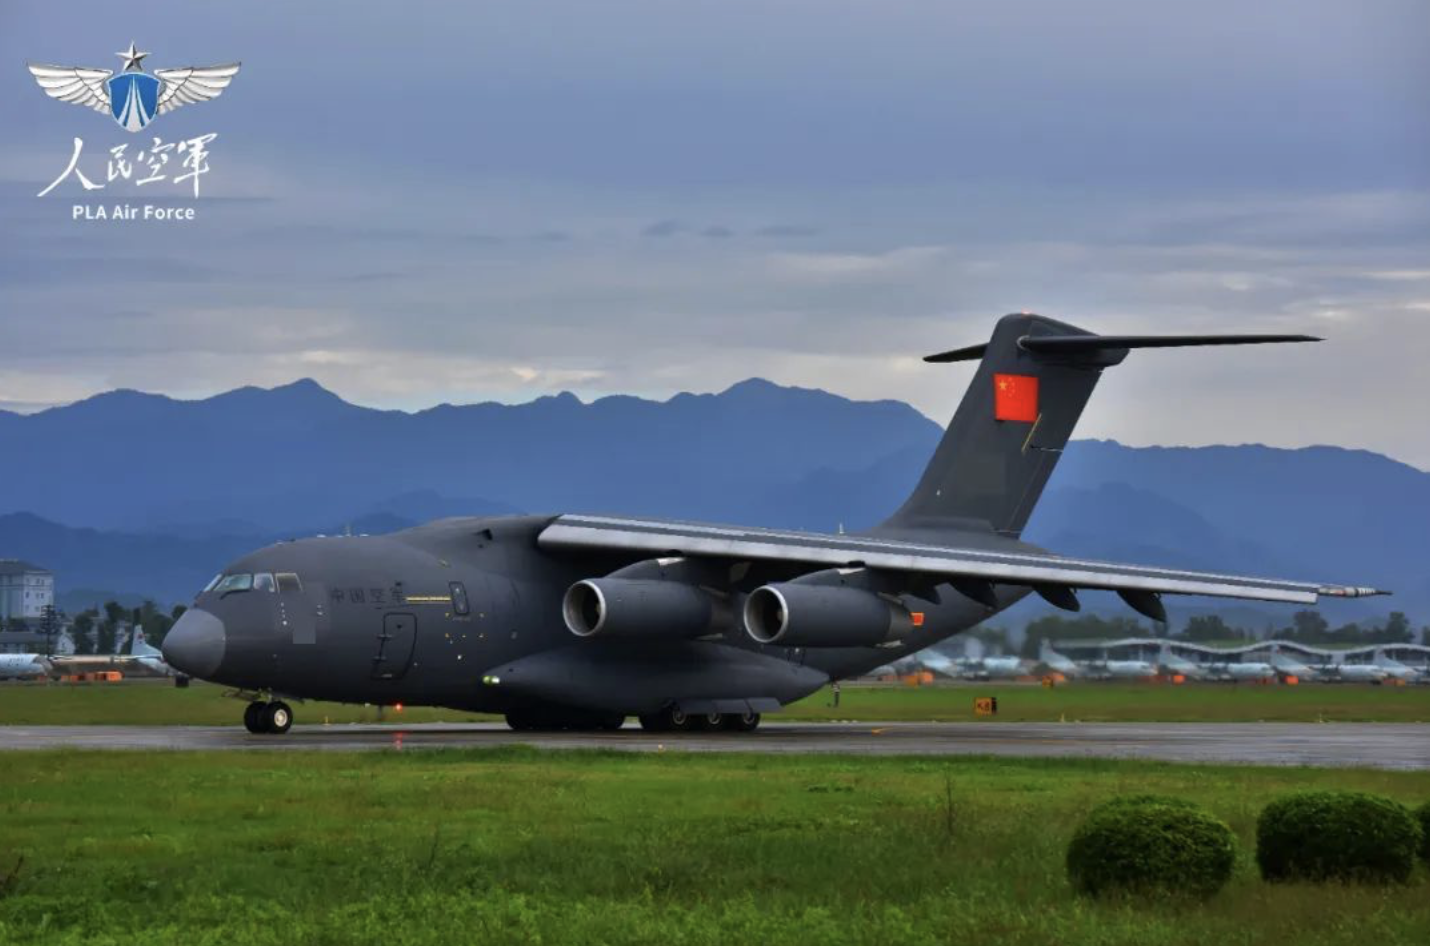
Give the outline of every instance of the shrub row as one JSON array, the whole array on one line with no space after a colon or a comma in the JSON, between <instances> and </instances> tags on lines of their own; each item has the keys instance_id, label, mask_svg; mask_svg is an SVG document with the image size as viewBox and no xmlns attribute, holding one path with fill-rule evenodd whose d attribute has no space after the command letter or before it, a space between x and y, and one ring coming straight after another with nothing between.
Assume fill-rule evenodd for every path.
<instances>
[{"instance_id":1,"label":"shrub row","mask_svg":"<svg viewBox=\"0 0 1430 946\"><path fill-rule=\"evenodd\" d=\"M1111 892L1209 897L1231 878L1236 858L1236 839L1229 827L1200 806L1175 797L1147 794L1118 797L1095 808L1076 831L1068 848L1067 871L1074 888L1091 896ZM1269 804L1258 818L1256 858L1262 877L1269 881L1348 881L1366 883L1406 882L1411 875L1417 855L1430 863L1430 802L1413 811L1382 796L1356 792L1305 791L1287 795Z\"/></svg>"}]
</instances>

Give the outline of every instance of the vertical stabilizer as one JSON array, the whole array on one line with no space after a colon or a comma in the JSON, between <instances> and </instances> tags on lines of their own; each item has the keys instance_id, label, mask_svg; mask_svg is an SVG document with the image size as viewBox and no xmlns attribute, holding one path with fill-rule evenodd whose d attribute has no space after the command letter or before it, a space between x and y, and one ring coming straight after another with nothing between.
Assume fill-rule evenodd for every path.
<instances>
[{"instance_id":1,"label":"vertical stabilizer","mask_svg":"<svg viewBox=\"0 0 1430 946\"><path fill-rule=\"evenodd\" d=\"M1305 335L1229 335L1103 336L1042 316L1024 313L1002 317L987 343L927 357L930 362L979 361L975 376L913 494L875 533L939 533L984 522L999 534L1020 536L1104 368L1119 364L1132 349L1194 347L1320 341ZM1144 602L1146 610L1129 599L1134 608L1158 620L1159 605Z\"/></svg>"},{"instance_id":2,"label":"vertical stabilizer","mask_svg":"<svg viewBox=\"0 0 1430 946\"><path fill-rule=\"evenodd\" d=\"M1002 535L1020 535L1097 382L1102 368L1121 361L1127 350L1041 354L1024 348L1020 340L1040 336L1096 338L1090 332L1040 316L1023 314L1002 317L988 344L935 357L939 360L980 360L976 374L913 494L878 531L945 531L966 520L982 520Z\"/></svg>"}]
</instances>

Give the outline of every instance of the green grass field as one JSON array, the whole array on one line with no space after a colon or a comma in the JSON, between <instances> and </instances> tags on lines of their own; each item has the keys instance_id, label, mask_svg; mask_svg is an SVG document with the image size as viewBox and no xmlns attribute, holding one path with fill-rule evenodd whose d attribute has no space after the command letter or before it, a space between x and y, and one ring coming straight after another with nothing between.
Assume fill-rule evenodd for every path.
<instances>
[{"instance_id":1,"label":"green grass field","mask_svg":"<svg viewBox=\"0 0 1430 946\"><path fill-rule=\"evenodd\" d=\"M999 720L1020 721L1375 721L1430 722L1430 688L1359 685L1274 686L1219 684L1180 685L1128 682L1124 683L1072 683L1050 689L1028 684L997 683L926 687L844 685L838 709L827 689L769 718L792 720L972 720L974 696L998 696ZM0 684L0 724L238 725L243 705L224 696L221 687L198 684L179 690L159 680L120 684L62 685ZM468 721L494 718L443 710L408 707L399 713L368 707L308 702L295 707L299 723Z\"/></svg>"},{"instance_id":2,"label":"green grass field","mask_svg":"<svg viewBox=\"0 0 1430 946\"><path fill-rule=\"evenodd\" d=\"M406 753L5 753L0 765L0 943L330 944L511 943L861 943L1338 944L1430 943L1430 874L1422 866L1408 886L1391 888L1264 884L1251 858L1256 814L1267 799L1292 788L1343 787L1378 791L1412 804L1430 798L1430 773L1166 765L1132 762L562 753L510 749ZM1127 790L1168 792L1204 803L1233 827L1243 846L1232 885L1208 902L1087 902L1066 884L1062 857L1077 820L1095 803ZM2 879L23 858L14 882Z\"/></svg>"}]
</instances>

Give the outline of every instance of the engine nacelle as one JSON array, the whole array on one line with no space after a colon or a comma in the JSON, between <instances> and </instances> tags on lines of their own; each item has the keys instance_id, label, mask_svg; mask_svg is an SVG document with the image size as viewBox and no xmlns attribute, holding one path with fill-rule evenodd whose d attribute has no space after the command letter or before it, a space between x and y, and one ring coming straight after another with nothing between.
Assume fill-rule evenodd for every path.
<instances>
[{"instance_id":1,"label":"engine nacelle","mask_svg":"<svg viewBox=\"0 0 1430 946\"><path fill-rule=\"evenodd\" d=\"M752 592L746 600L743 615L746 632L758 643L808 647L844 647L881 645L904 638L913 627L909 611L873 592L849 586L788 582L765 585Z\"/></svg>"},{"instance_id":2,"label":"engine nacelle","mask_svg":"<svg viewBox=\"0 0 1430 946\"><path fill-rule=\"evenodd\" d=\"M624 638L695 638L722 631L729 625L728 603L713 593L682 581L606 577L578 581L569 588L563 599L563 616L568 629L579 637Z\"/></svg>"}]
</instances>

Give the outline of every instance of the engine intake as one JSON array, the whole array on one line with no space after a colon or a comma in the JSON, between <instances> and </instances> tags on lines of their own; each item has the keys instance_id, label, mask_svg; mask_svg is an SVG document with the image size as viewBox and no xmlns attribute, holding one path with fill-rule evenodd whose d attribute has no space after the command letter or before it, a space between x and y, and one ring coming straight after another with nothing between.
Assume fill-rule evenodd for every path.
<instances>
[{"instance_id":1,"label":"engine intake","mask_svg":"<svg viewBox=\"0 0 1430 946\"><path fill-rule=\"evenodd\" d=\"M578 637L627 638L685 638L700 637L723 630L728 624L728 607L720 597L696 586L679 581L631 579L607 577L577 581L569 588L563 599L563 616L568 629Z\"/></svg>"},{"instance_id":2,"label":"engine intake","mask_svg":"<svg viewBox=\"0 0 1430 946\"><path fill-rule=\"evenodd\" d=\"M870 591L844 586L790 582L765 585L751 593L746 600L743 615L746 631L756 641L763 644L817 647L873 646L903 639L912 628L912 620L907 610Z\"/></svg>"}]
</instances>

